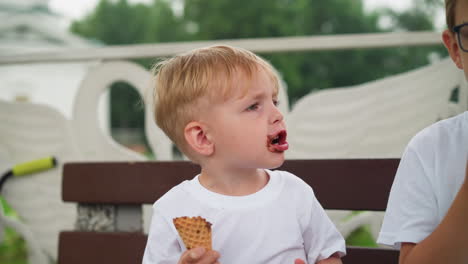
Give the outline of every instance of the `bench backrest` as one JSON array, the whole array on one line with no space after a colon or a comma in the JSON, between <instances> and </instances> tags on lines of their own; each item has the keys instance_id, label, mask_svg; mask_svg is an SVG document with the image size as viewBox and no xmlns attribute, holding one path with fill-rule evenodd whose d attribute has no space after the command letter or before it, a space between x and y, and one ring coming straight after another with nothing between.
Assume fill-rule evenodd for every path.
<instances>
[{"instance_id":1,"label":"bench backrest","mask_svg":"<svg viewBox=\"0 0 468 264\"><path fill-rule=\"evenodd\" d=\"M183 181L190 179L200 171L198 166L186 161L169 161L167 162L135 162L129 163L123 162L107 163L69 163L64 166L62 195L64 201L82 204L122 205L132 205L151 204L171 188ZM392 182L400 159L345 159L343 160L288 160L278 169L290 171L295 174L313 187L316 196L325 209L362 210L381 211L385 210ZM85 263L89 264L106 263L120 264L129 263L141 263L143 253L147 237L142 231L130 232L101 232L79 231L65 231L60 233L58 264L64 264ZM342 262L352 264L363 263L398 264L398 250L379 248L347 247L348 254Z\"/></svg>"}]
</instances>

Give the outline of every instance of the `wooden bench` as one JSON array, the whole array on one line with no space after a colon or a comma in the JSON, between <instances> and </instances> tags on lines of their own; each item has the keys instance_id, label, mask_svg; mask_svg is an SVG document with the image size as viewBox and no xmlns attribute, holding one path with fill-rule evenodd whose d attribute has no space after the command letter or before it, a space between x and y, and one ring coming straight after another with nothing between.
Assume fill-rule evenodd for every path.
<instances>
[{"instance_id":1,"label":"wooden bench","mask_svg":"<svg viewBox=\"0 0 468 264\"><path fill-rule=\"evenodd\" d=\"M78 213L77 230L60 232L59 241L58 264L102 264L109 263L116 264L141 263L147 237L142 231L141 204L151 204L171 188L181 182L194 177L199 171L198 166L186 161L170 161L168 162L137 162L73 163L65 164L63 172L62 195L64 201L78 203ZM292 172L313 187L316 196L325 209L384 211L395 173L400 159L338 159L336 160L287 160L280 169ZM393 249L354 247L347 246L347 255L342 261L347 264L363 264L367 263L398 264L398 251ZM91 219L94 213L102 216L107 224L99 224Z\"/></svg>"}]
</instances>

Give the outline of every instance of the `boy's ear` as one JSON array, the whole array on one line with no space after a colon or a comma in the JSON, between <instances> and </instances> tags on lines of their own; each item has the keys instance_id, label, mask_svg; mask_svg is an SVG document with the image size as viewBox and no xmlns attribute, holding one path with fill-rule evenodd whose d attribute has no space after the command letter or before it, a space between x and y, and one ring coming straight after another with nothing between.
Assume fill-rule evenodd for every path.
<instances>
[{"instance_id":1,"label":"boy's ear","mask_svg":"<svg viewBox=\"0 0 468 264\"><path fill-rule=\"evenodd\" d=\"M458 47L458 43L456 37L454 33L447 29L443 32L442 37L444 44L447 49L450 56L458 68L463 69L463 67L461 61L460 51Z\"/></svg>"},{"instance_id":2,"label":"boy's ear","mask_svg":"<svg viewBox=\"0 0 468 264\"><path fill-rule=\"evenodd\" d=\"M203 124L199 122L193 121L186 125L184 132L185 139L191 148L197 153L204 156L210 156L214 151L214 144L210 139L206 132L206 128Z\"/></svg>"}]
</instances>

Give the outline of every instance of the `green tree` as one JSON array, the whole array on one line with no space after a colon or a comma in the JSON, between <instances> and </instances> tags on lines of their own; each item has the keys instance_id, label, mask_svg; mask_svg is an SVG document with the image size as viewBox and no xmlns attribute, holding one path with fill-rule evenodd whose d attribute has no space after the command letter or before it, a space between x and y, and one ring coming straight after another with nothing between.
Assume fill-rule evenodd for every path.
<instances>
[{"instance_id":1,"label":"green tree","mask_svg":"<svg viewBox=\"0 0 468 264\"><path fill-rule=\"evenodd\" d=\"M261 0L253 1L241 0L237 1L223 0L212 1L208 0L185 0L184 20L191 24L196 30L192 32L192 39L197 40L266 37L309 35L318 35L379 32L386 31L379 27L379 17L391 15L396 18L400 14L402 21L388 30L429 30L433 28L430 18L425 12L418 12L418 8L402 14L385 12L365 13L361 0L337 0L319 1L297 0ZM281 72L288 86L288 93L291 103L313 90L353 85L409 70L428 63L428 53L439 50L431 48L404 48L333 51L269 54L261 54L266 58Z\"/></svg>"},{"instance_id":2,"label":"green tree","mask_svg":"<svg viewBox=\"0 0 468 264\"><path fill-rule=\"evenodd\" d=\"M91 39L95 39L105 44L112 45L162 42L175 41L179 41L184 38L181 21L175 16L169 2L164 0L155 0L151 5L141 4L131 4L126 0L110 1L112 0L101 0L93 11L83 19L72 23L71 27L71 31Z\"/></svg>"},{"instance_id":3,"label":"green tree","mask_svg":"<svg viewBox=\"0 0 468 264\"><path fill-rule=\"evenodd\" d=\"M403 12L397 12L389 10L379 10L369 13L364 11L362 0L333 0L321 1L299 0L187 0L183 1L183 12L179 17L175 14L169 0L155 0L150 4L132 4L125 0L101 0L95 10L82 20L73 23L71 30L88 38L93 38L107 44L153 43L171 41L232 39L293 36L339 34L396 31L432 30L434 28L432 18L436 9L440 7L440 0L415 0L412 8ZM428 54L433 53L443 54L443 47L402 47L400 48L307 52L287 52L272 54L260 54L268 60L278 69L288 86L288 93L291 105L302 96L314 90L354 85L412 69L428 64ZM113 110L112 127L123 127L137 120L133 111L122 110ZM122 108L132 96L122 88L111 94L112 109ZM382 17L390 18L393 22L390 27L382 28L378 24ZM150 60L139 60L145 67L150 65ZM138 125L144 121L141 117Z\"/></svg>"}]
</instances>

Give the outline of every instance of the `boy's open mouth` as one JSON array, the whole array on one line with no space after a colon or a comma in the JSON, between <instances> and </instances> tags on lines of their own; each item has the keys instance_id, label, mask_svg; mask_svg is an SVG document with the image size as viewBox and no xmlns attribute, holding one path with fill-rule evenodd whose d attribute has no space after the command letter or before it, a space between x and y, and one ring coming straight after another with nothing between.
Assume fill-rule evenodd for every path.
<instances>
[{"instance_id":1,"label":"boy's open mouth","mask_svg":"<svg viewBox=\"0 0 468 264\"><path fill-rule=\"evenodd\" d=\"M282 130L272 135L269 135L267 141L267 146L269 151L274 152L283 152L287 150L289 146L287 141L286 140L287 134L286 130Z\"/></svg>"}]
</instances>

